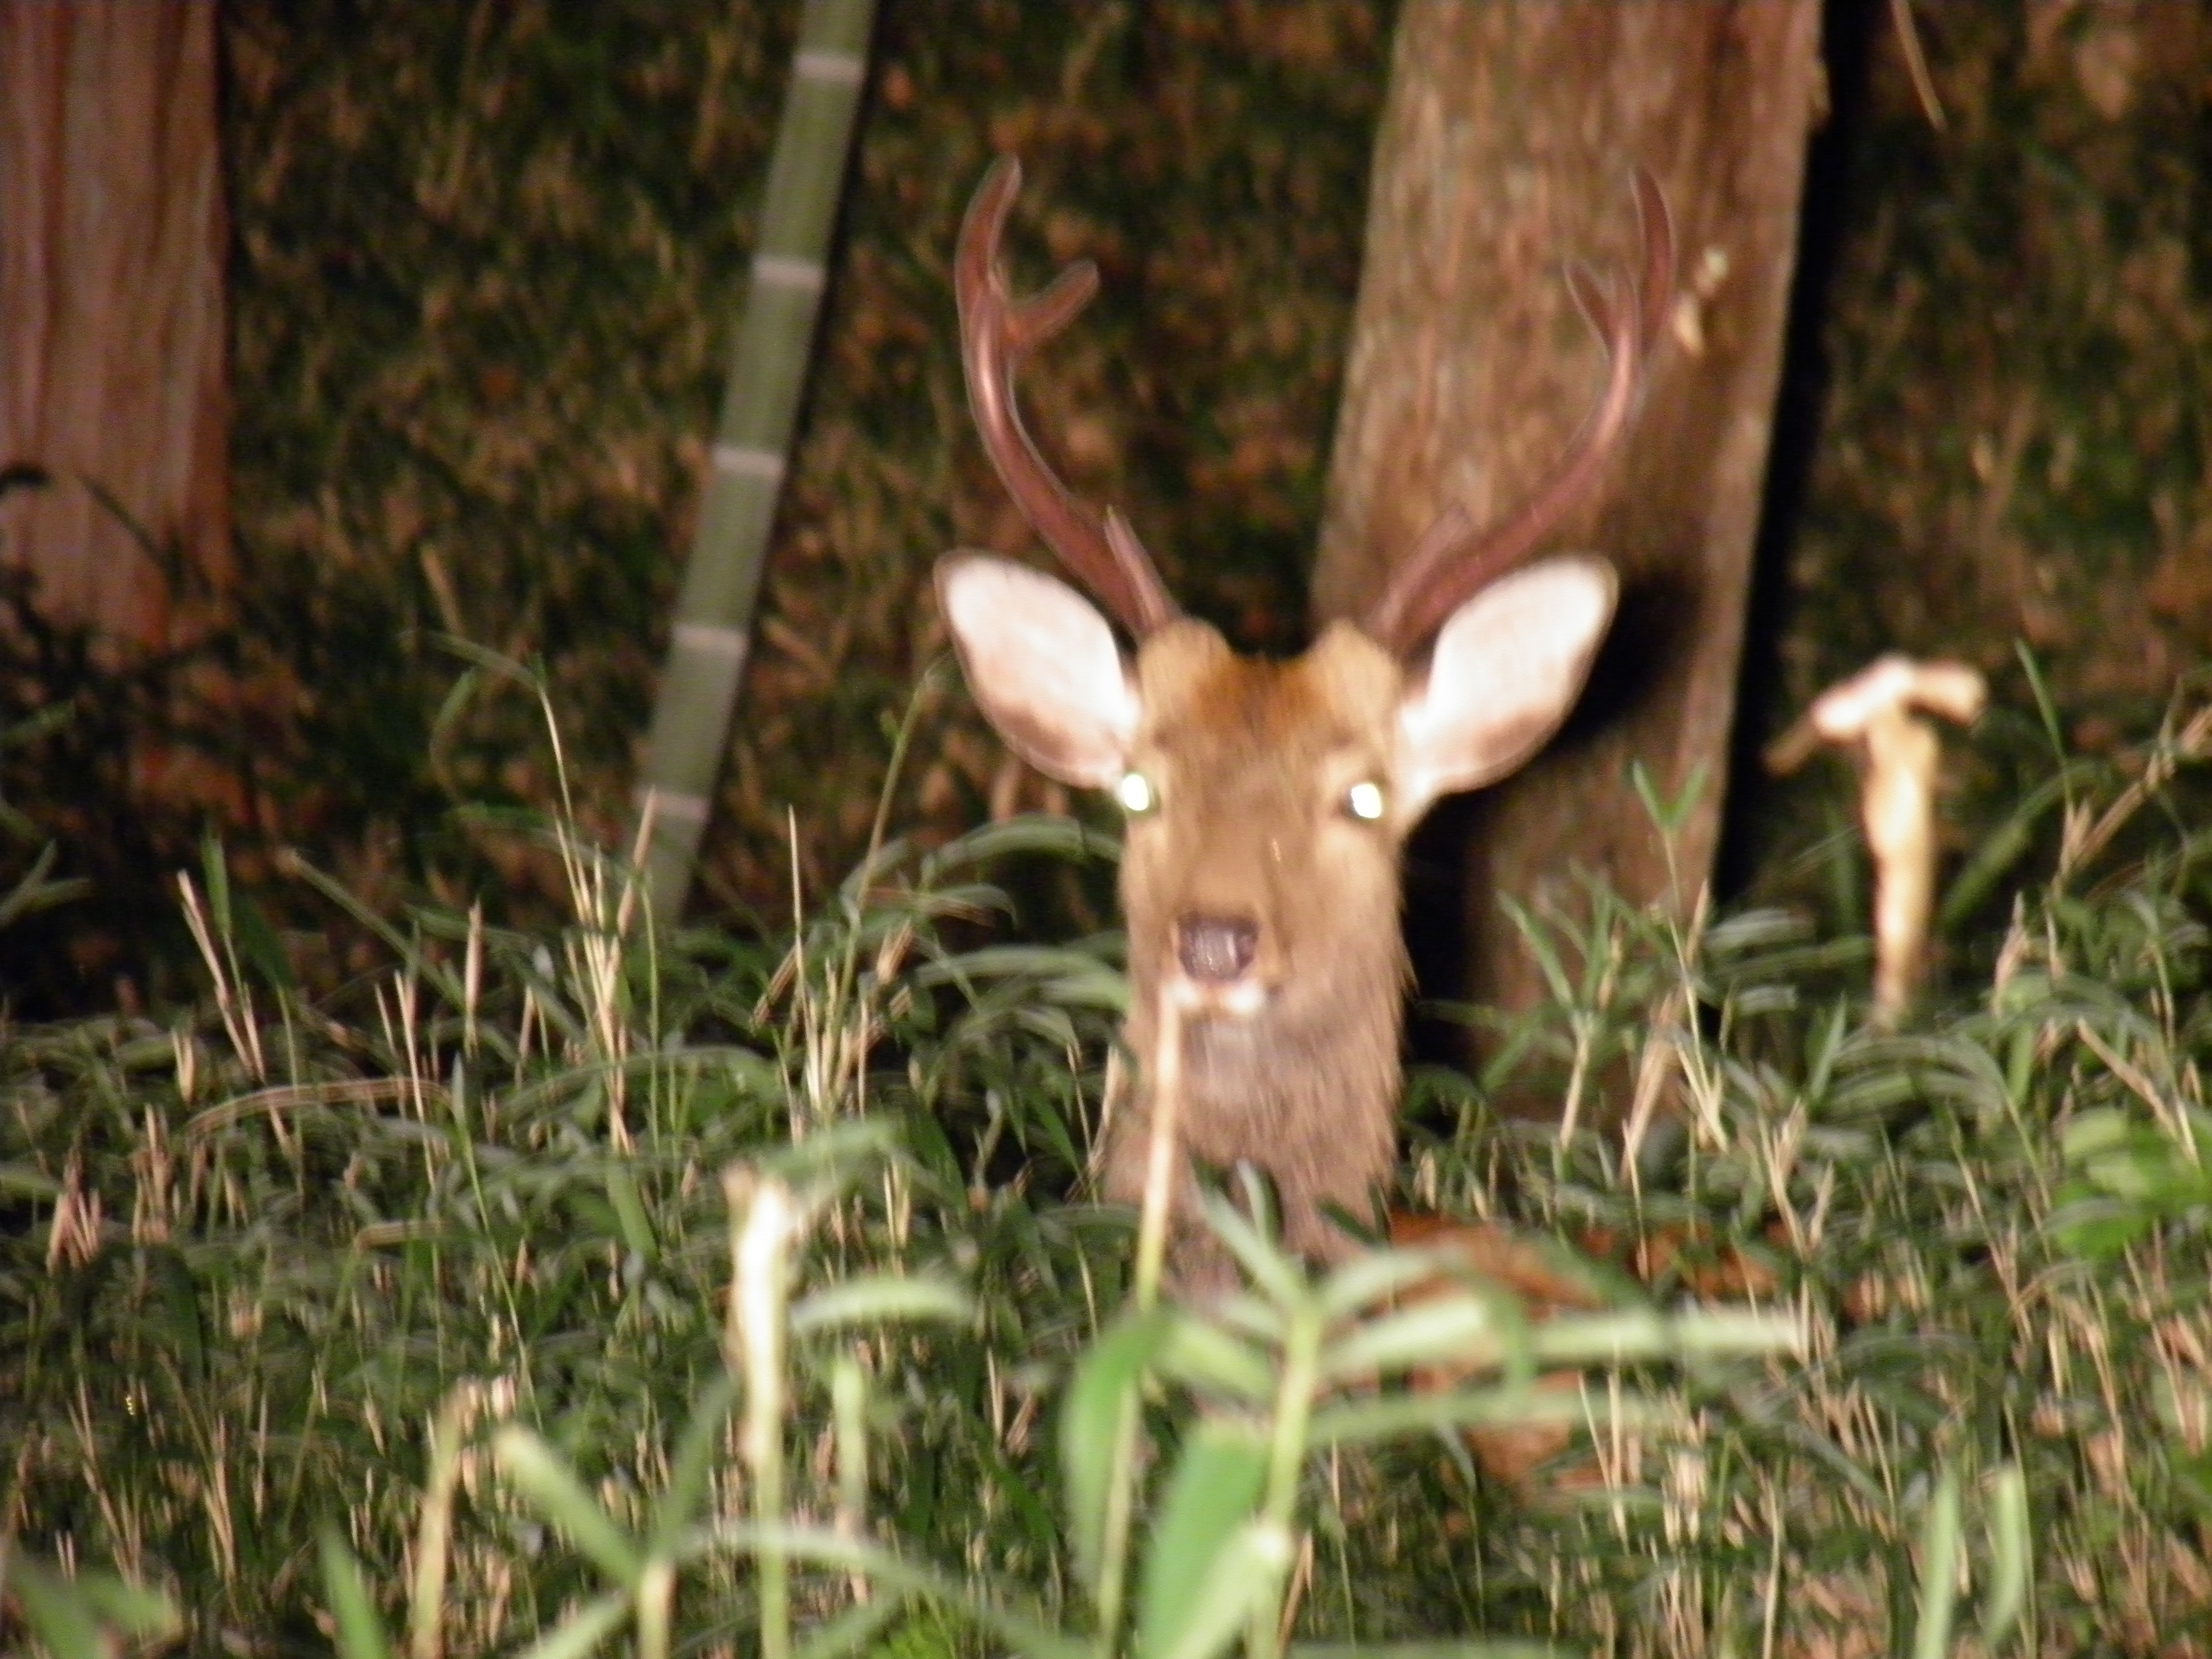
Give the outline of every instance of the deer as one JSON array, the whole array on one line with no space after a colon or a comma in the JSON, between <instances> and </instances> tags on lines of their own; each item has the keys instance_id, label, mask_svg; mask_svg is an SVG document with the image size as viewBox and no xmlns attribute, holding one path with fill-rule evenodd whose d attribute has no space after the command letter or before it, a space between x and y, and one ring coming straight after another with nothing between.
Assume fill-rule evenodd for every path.
<instances>
[{"instance_id":1,"label":"deer","mask_svg":"<svg viewBox=\"0 0 2212 1659\"><path fill-rule=\"evenodd\" d=\"M1524 501L1480 530L1457 505L1441 512L1363 615L1329 619L1302 655L1278 660L1237 653L1218 629L1177 610L1151 556L1117 507L1093 510L1056 477L1024 425L1015 380L1029 354L1066 329L1098 289L1096 266L1078 262L1030 298L1013 298L1000 259L1004 228L1021 186L1018 161L1000 156L972 198L956 242L953 276L971 417L998 477L1030 526L1091 597L1025 564L963 550L939 561L936 593L967 683L986 720L1018 757L1061 785L1112 793L1126 817L1118 890L1127 939L1128 1007L1109 1076L1095 1176L1108 1201L1135 1204L1145 1191L1163 1030L1178 1035L1167 1276L1173 1294L1203 1301L1234 1287L1234 1263L1196 1216L1196 1170L1251 1166L1273 1184L1281 1243L1316 1267L1346 1261L1395 1167L1405 998L1412 977L1399 920L1406 838L1435 800L1504 778L1548 742L1577 702L1615 608L1618 580L1608 562L1584 553L1530 557L1596 483L1628 428L1671 303L1674 240L1665 201L1648 173L1635 173L1642 269L1626 284L1573 267L1567 280L1605 350L1605 380L1580 429Z\"/></svg>"}]
</instances>

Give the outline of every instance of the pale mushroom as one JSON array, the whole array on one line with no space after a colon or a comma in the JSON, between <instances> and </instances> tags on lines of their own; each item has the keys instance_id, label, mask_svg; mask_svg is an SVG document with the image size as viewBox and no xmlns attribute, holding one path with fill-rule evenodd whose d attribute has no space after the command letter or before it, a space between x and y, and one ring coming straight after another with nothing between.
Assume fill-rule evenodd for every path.
<instances>
[{"instance_id":1,"label":"pale mushroom","mask_svg":"<svg viewBox=\"0 0 2212 1659\"><path fill-rule=\"evenodd\" d=\"M1770 772L1794 771L1822 743L1853 748L1862 775L1862 821L1875 867L1875 1010L1883 1023L1893 1021L1906 1009L1923 971L1936 866L1933 795L1941 753L1936 732L1922 714L1936 714L1965 726L1978 717L1986 698L1985 682L1977 669L1953 661L1922 662L1892 653L1822 693L1797 722L1769 747L1764 758Z\"/></svg>"}]
</instances>

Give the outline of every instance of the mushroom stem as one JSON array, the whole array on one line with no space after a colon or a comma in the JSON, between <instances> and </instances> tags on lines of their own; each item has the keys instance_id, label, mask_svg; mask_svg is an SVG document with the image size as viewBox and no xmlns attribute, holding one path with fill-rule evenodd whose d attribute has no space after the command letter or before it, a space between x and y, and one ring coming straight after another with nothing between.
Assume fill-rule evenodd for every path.
<instances>
[{"instance_id":1,"label":"mushroom stem","mask_svg":"<svg viewBox=\"0 0 2212 1659\"><path fill-rule=\"evenodd\" d=\"M1860 765L1862 823L1875 869L1875 1015L1880 1024L1893 1024L1909 1006L1924 972L1936 878L1935 786L1942 753L1936 732L1922 711L1967 725L1978 716L1986 698L1985 684L1976 669L1954 662L1921 663L1892 653L1820 694L1800 720L1768 748L1765 758L1769 769L1778 774L1796 769L1823 743L1851 748Z\"/></svg>"},{"instance_id":2,"label":"mushroom stem","mask_svg":"<svg viewBox=\"0 0 2212 1659\"><path fill-rule=\"evenodd\" d=\"M1891 1024L1909 1006L1924 971L1937 866L1933 794L1940 757L1940 742L1932 724L1893 708L1869 722L1865 733L1861 808L1863 826L1875 871L1874 997L1878 1018Z\"/></svg>"}]
</instances>

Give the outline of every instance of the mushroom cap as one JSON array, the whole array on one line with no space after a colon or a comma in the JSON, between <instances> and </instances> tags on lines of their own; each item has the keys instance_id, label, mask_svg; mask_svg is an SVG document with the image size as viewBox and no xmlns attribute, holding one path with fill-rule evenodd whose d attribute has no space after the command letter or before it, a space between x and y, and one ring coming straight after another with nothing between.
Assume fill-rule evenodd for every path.
<instances>
[{"instance_id":1,"label":"mushroom cap","mask_svg":"<svg viewBox=\"0 0 2212 1659\"><path fill-rule=\"evenodd\" d=\"M1942 659L1923 662L1894 653L1881 656L1861 672L1823 690L1803 715L1767 748L1763 759L1769 771L1782 775L1800 767L1822 743L1847 746L1862 741L1876 724L1925 712L1966 725L1978 717L1988 696L1983 675L1969 665Z\"/></svg>"},{"instance_id":2,"label":"mushroom cap","mask_svg":"<svg viewBox=\"0 0 2212 1659\"><path fill-rule=\"evenodd\" d=\"M1886 715L1912 710L1936 714L1964 725L1976 720L1986 702L1986 685L1981 672L1967 665L1948 660L1921 662L1899 653L1887 653L1854 676L1827 689L1814 702L1806 715L1816 733L1831 743L1849 743L1863 738L1871 725Z\"/></svg>"}]
</instances>

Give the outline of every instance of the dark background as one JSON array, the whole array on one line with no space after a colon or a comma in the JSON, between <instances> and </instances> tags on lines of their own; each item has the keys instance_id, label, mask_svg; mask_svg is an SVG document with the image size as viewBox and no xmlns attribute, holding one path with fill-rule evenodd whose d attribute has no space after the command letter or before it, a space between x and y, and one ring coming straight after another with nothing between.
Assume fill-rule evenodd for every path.
<instances>
[{"instance_id":1,"label":"dark background","mask_svg":"<svg viewBox=\"0 0 2212 1659\"><path fill-rule=\"evenodd\" d=\"M230 221L235 615L185 658L115 668L12 591L0 787L19 818L0 851L9 879L47 839L89 894L13 924L0 942L21 1012L160 1000L191 983L172 878L216 836L295 972L326 979L356 962L354 936L276 858L294 847L377 908L423 891L523 919L562 903L557 874L499 816L555 799L554 752L527 692L465 673L453 637L543 669L580 816L611 844L626 839L629 791L744 280L796 6L620 3L406 8L226 0L221 95ZM1024 386L1032 416L1079 489L1128 510L1186 604L1251 647L1295 647L1344 351L1394 8L1384 0L1027 5L993 0L894 0L883 7L822 343L695 913L744 927L788 916L793 872L817 895L860 855L898 720L943 643L926 582L946 547L1030 545L967 428L946 270L957 213L994 151L1019 151L1030 180L1011 242L1025 286L1076 256L1100 263L1105 293ZM1942 124L1914 87L1890 5L1842 0L1827 15L1830 109L1808 177L1803 252L1747 665L1746 755L1822 684L1885 647L1966 655L1993 673L2001 705L2032 707L2015 642L2034 653L2067 740L2093 750L2145 732L2212 640L2203 400L2211 33L2193 3L1924 8L1912 13ZM1055 804L1006 762L949 674L933 678L890 822L941 835L998 806ZM1782 789L1738 768L1721 878L1726 891L1783 890L1849 792L1839 765ZM118 758L151 727L236 778L228 809L162 799ZM232 689L217 708L192 702L210 661Z\"/></svg>"}]
</instances>

